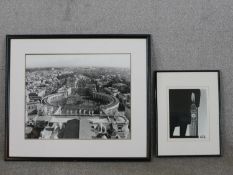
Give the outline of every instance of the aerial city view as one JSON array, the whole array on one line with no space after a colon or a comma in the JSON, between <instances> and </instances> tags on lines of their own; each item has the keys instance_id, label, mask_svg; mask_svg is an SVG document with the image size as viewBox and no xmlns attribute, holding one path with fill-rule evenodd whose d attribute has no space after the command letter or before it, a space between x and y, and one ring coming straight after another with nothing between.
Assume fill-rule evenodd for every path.
<instances>
[{"instance_id":1,"label":"aerial city view","mask_svg":"<svg viewBox=\"0 0 233 175\"><path fill-rule=\"evenodd\" d=\"M25 139L84 139L88 140L95 139L131 139L131 105L130 66L130 58L126 55L67 55L30 55L26 57L25 84L25 135Z\"/></svg>"}]
</instances>

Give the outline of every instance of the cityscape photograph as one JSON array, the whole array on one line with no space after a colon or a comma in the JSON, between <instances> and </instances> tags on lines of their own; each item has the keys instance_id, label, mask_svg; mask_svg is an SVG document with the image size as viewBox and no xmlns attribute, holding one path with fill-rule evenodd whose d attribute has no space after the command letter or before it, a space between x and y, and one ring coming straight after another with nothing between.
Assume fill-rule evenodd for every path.
<instances>
[{"instance_id":1,"label":"cityscape photograph","mask_svg":"<svg viewBox=\"0 0 233 175\"><path fill-rule=\"evenodd\" d=\"M81 139L85 140L98 139L131 139L131 85L130 58L130 54L66 54L37 54L33 55L26 55L25 82L25 139Z\"/></svg>"}]
</instances>

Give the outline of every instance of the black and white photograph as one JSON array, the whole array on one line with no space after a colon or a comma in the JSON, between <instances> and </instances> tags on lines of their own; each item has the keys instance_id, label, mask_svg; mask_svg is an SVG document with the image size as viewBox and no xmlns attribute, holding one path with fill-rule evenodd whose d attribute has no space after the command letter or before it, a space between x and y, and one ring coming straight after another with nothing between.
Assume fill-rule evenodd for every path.
<instances>
[{"instance_id":1,"label":"black and white photograph","mask_svg":"<svg viewBox=\"0 0 233 175\"><path fill-rule=\"evenodd\" d=\"M130 103L131 99L130 90L130 54L89 54L83 55L26 55L26 77L25 81L26 95L25 138L28 139L130 139Z\"/></svg>"},{"instance_id":2,"label":"black and white photograph","mask_svg":"<svg viewBox=\"0 0 233 175\"><path fill-rule=\"evenodd\" d=\"M157 126L157 157L172 156L218 156L221 154L220 149L220 127L219 118L220 114L219 89L219 82L220 78L219 71L215 70L201 71L182 71L176 70L178 71L159 71L155 72L156 79L155 96L156 100Z\"/></svg>"},{"instance_id":3,"label":"black and white photograph","mask_svg":"<svg viewBox=\"0 0 233 175\"><path fill-rule=\"evenodd\" d=\"M207 89L169 89L169 112L170 138L200 138L198 137L205 139L207 136L208 132L207 103Z\"/></svg>"},{"instance_id":4,"label":"black and white photograph","mask_svg":"<svg viewBox=\"0 0 233 175\"><path fill-rule=\"evenodd\" d=\"M7 67L6 126L6 160L94 160L98 159L121 160L150 160L151 153L150 140L150 69L150 35L138 35L10 35L6 37L7 42L7 57L6 61Z\"/></svg>"}]
</instances>

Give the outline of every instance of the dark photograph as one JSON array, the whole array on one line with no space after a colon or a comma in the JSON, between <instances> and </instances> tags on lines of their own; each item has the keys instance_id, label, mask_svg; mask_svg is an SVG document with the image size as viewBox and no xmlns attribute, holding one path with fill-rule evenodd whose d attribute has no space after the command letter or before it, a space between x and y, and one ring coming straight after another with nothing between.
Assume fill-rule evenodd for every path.
<instances>
[{"instance_id":1,"label":"dark photograph","mask_svg":"<svg viewBox=\"0 0 233 175\"><path fill-rule=\"evenodd\" d=\"M83 139L87 140L96 139L130 139L131 134L130 132L131 114L130 109L131 105L130 64L130 54L81 54L71 55L26 55L25 85L25 139Z\"/></svg>"},{"instance_id":2,"label":"dark photograph","mask_svg":"<svg viewBox=\"0 0 233 175\"><path fill-rule=\"evenodd\" d=\"M208 133L207 105L207 90L205 89L169 89L169 112L170 138L206 138Z\"/></svg>"}]
</instances>

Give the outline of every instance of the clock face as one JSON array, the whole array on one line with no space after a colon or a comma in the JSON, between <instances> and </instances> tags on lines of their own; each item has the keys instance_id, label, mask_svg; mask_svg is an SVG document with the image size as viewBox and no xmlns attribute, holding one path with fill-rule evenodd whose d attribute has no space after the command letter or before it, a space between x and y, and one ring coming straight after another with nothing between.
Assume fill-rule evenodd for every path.
<instances>
[{"instance_id":1,"label":"clock face","mask_svg":"<svg viewBox=\"0 0 233 175\"><path fill-rule=\"evenodd\" d=\"M196 118L196 114L191 114L191 118L194 119Z\"/></svg>"}]
</instances>

